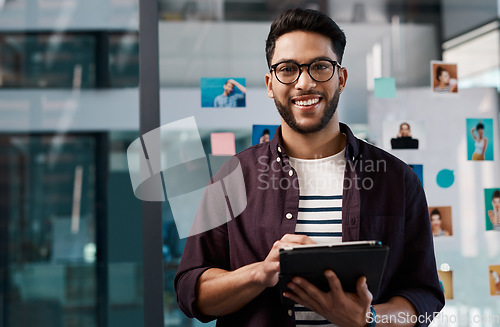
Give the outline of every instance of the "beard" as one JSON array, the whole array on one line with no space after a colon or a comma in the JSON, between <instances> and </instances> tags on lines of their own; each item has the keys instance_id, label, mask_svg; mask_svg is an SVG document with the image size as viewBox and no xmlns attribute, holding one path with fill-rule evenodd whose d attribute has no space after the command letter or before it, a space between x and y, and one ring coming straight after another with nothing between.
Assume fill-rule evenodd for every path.
<instances>
[{"instance_id":1,"label":"beard","mask_svg":"<svg viewBox=\"0 0 500 327\"><path fill-rule=\"evenodd\" d=\"M291 129L298 133L305 134L314 133L319 131L326 127L335 113L337 109L340 94L340 90L337 89L332 99L327 102L323 115L319 121L315 124L310 126L305 127L300 125L295 118L291 109L291 105L286 106L274 97L275 104L279 113L283 119ZM321 92L309 92L299 95L317 94L321 95L326 100L325 94Z\"/></svg>"}]
</instances>

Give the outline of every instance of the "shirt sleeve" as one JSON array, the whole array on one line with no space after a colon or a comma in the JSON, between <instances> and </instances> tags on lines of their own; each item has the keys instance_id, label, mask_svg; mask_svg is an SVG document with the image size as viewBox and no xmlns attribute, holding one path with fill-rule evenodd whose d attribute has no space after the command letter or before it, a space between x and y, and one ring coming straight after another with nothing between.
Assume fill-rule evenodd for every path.
<instances>
[{"instance_id":1,"label":"shirt sleeve","mask_svg":"<svg viewBox=\"0 0 500 327\"><path fill-rule=\"evenodd\" d=\"M433 317L438 314L444 305L444 295L440 286L437 272L433 241L427 204L424 191L417 177L412 171L408 171L405 179L407 192L406 191L405 198L404 255L395 277L391 282L391 289L396 291L391 292L391 297L396 296L400 296L405 298L412 303L417 312L418 317L418 322L416 326L428 326L432 320Z\"/></svg>"},{"instance_id":2,"label":"shirt sleeve","mask_svg":"<svg viewBox=\"0 0 500 327\"><path fill-rule=\"evenodd\" d=\"M229 257L227 246L227 229L225 224L206 232L189 237L187 241L177 273L174 279L174 283L178 304L181 310L190 318L196 318L202 322L208 322L217 318L216 317L203 315L199 310L197 306L197 282L199 277L207 270L211 268L218 268L228 270Z\"/></svg>"}]
</instances>

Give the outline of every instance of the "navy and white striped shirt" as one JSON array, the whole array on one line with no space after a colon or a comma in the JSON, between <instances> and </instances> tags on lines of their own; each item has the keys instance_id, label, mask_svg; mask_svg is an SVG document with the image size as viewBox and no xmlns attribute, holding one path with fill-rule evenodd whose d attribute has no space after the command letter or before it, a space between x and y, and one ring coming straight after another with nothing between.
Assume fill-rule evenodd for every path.
<instances>
[{"instance_id":1,"label":"navy and white striped shirt","mask_svg":"<svg viewBox=\"0 0 500 327\"><path fill-rule=\"evenodd\" d=\"M318 243L337 243L342 241L342 204L343 184L345 165L345 150L332 156L324 158L307 160L294 158L290 158L290 163L297 173L299 181L300 194L299 201L297 222L295 233L309 236L313 240ZM297 326L335 326L320 315L300 305L295 305L295 317Z\"/></svg>"}]
</instances>

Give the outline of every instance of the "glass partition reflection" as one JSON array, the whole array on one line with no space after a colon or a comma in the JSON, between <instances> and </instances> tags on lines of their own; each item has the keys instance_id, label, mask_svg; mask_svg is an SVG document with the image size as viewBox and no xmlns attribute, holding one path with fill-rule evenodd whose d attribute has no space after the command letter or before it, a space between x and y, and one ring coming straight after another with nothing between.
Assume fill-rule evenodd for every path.
<instances>
[{"instance_id":1,"label":"glass partition reflection","mask_svg":"<svg viewBox=\"0 0 500 327\"><path fill-rule=\"evenodd\" d=\"M42 326L65 326L68 321L87 321L88 326L96 325L95 311L97 303L98 271L96 267L96 211L97 197L96 170L99 165L96 152L99 140L98 135L1 135L1 166L3 199L1 209L5 227L1 237L7 248L3 262L5 285L4 298L6 318L6 326L30 326L34 320Z\"/></svg>"}]
</instances>

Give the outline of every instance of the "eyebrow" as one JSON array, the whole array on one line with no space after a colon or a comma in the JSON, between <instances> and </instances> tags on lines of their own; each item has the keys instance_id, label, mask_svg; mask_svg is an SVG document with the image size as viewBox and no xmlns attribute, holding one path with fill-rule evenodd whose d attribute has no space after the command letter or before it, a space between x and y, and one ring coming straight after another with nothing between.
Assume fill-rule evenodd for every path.
<instances>
[{"instance_id":1,"label":"eyebrow","mask_svg":"<svg viewBox=\"0 0 500 327\"><path fill-rule=\"evenodd\" d=\"M330 60L338 62L338 60L335 60L327 56L321 56L314 58L309 62L313 62L319 60ZM276 61L276 63L289 62L293 62L298 63L297 60L293 59L283 58L283 59Z\"/></svg>"}]
</instances>

